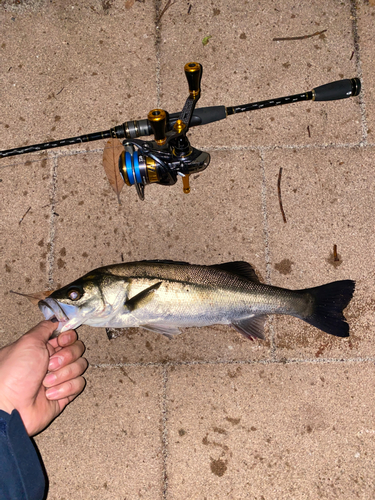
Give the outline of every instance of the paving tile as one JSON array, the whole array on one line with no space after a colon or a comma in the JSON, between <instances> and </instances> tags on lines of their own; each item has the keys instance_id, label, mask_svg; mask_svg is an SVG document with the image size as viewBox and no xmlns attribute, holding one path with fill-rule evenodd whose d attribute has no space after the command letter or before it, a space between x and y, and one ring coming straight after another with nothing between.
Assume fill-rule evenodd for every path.
<instances>
[{"instance_id":1,"label":"paving tile","mask_svg":"<svg viewBox=\"0 0 375 500\"><path fill-rule=\"evenodd\" d=\"M311 364L204 366L174 367L170 369L168 381L168 446L167 463L168 485L167 498L179 499L268 498L303 500L321 498L341 499L354 498L373 498L375 487L373 475L374 461L374 413L372 403L372 383L375 369L372 364L316 364Z\"/></svg>"},{"instance_id":2,"label":"paving tile","mask_svg":"<svg viewBox=\"0 0 375 500\"><path fill-rule=\"evenodd\" d=\"M4 345L17 338L41 319L37 309L25 298L10 293L10 290L23 293L30 293L44 290L48 288L48 258L50 234L50 220L51 216L50 201L51 177L51 164L44 155L20 161L11 167L3 167L0 163L0 262L1 270L0 293L1 297L0 320L0 345Z\"/></svg>"},{"instance_id":3,"label":"paving tile","mask_svg":"<svg viewBox=\"0 0 375 500\"><path fill-rule=\"evenodd\" d=\"M54 248L54 282L57 287L70 282L94 268L118 262L151 259L169 259L201 264L211 264L235 260L245 260L252 263L264 279L265 275L264 232L261 195L262 181L259 155L255 152L220 151L213 153L210 167L198 177L191 180L192 193L183 195L181 182L172 187L153 185L146 187L146 202L140 202L134 188L124 187L119 204L104 175L101 155L96 153L59 158L56 203L57 212ZM157 334L138 330L128 330L124 337L108 341L103 329L85 328L80 330L87 345L91 363L110 362L147 362L171 360L252 358L269 355L269 343L248 342L228 326L202 329L190 329L172 342ZM104 344L106 349L97 349Z\"/></svg>"},{"instance_id":4,"label":"paving tile","mask_svg":"<svg viewBox=\"0 0 375 500\"><path fill-rule=\"evenodd\" d=\"M21 2L17 9L14 2L8 2L1 14L2 30L0 41L2 68L0 83L5 98L0 125L2 149L76 136L108 129L125 121L146 118L148 111L156 106L156 81L155 74L156 68L154 11L147 3L135 2L131 9L126 9L124 1L104 1L94 0L89 3L79 0L73 4L60 0L56 2L32 2L29 6Z\"/></svg>"},{"instance_id":5,"label":"paving tile","mask_svg":"<svg viewBox=\"0 0 375 500\"><path fill-rule=\"evenodd\" d=\"M183 70L186 62L195 61L203 64L202 93L199 107L218 105L231 106L305 92L320 85L344 78L356 77L355 59L352 55L354 48L350 15L350 2L325 2L324 7L318 2L305 2L298 4L290 0L271 2L258 1L232 4L223 0L213 3L207 0L191 5L190 14L187 2L177 2L170 7L160 21L161 87L161 106L171 112L180 111L187 96L187 85ZM308 102L237 115L192 131L192 140L195 144L207 146L306 144L357 142L361 139L361 117L357 99L325 103ZM327 32L309 39L277 42L272 38L306 35L324 30ZM202 40L208 36L212 37L204 47Z\"/></svg>"},{"instance_id":6,"label":"paving tile","mask_svg":"<svg viewBox=\"0 0 375 500\"><path fill-rule=\"evenodd\" d=\"M345 312L351 328L351 339L344 340L331 337L296 319L284 318L277 320L277 338L278 354L287 357L365 357L374 355L373 340L374 321L372 292L373 284L373 254L375 250L372 239L374 203L372 193L375 186L372 173L373 149L326 148L322 149L279 151L270 152L265 155L265 167L267 182L267 214L269 236L271 275L272 284L287 288L300 289L342 279L353 279L357 281L355 296ZM287 223L283 222L279 205L277 186L279 168L282 168L281 187L282 201ZM334 261L332 247L337 244L338 261Z\"/></svg>"},{"instance_id":7,"label":"paving tile","mask_svg":"<svg viewBox=\"0 0 375 500\"><path fill-rule=\"evenodd\" d=\"M63 413L49 428L36 438L37 445L42 455L49 478L50 484L48 500L59 499L108 499L119 500L139 498L152 499L162 499L162 454L161 407L162 377L161 370L153 367L143 367L126 369L89 369L86 375L87 385L83 394L66 409Z\"/></svg>"},{"instance_id":8,"label":"paving tile","mask_svg":"<svg viewBox=\"0 0 375 500\"><path fill-rule=\"evenodd\" d=\"M362 72L364 93L363 91L363 101L365 105L365 113L367 125L366 131L367 135L367 140L374 145L375 124L374 115L375 111L374 102L374 83L375 76L373 42L375 34L374 22L375 16L375 9L373 3L365 1L356 3L356 9L358 21L358 35L360 43L360 57L359 61Z\"/></svg>"}]
</instances>

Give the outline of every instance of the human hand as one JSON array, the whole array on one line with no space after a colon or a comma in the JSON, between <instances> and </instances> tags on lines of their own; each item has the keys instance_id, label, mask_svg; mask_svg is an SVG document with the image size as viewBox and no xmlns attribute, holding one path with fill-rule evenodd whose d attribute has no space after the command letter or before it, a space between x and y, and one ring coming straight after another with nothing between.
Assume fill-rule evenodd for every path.
<instances>
[{"instance_id":1,"label":"human hand","mask_svg":"<svg viewBox=\"0 0 375 500\"><path fill-rule=\"evenodd\" d=\"M70 330L53 339L48 340L57 325L51 321L42 321L12 344L0 349L0 409L10 413L16 408L19 412L28 433L31 437L40 432L84 389L85 381L82 375L87 367L87 360L81 357L85 349L84 344L77 340L76 331Z\"/></svg>"}]
</instances>

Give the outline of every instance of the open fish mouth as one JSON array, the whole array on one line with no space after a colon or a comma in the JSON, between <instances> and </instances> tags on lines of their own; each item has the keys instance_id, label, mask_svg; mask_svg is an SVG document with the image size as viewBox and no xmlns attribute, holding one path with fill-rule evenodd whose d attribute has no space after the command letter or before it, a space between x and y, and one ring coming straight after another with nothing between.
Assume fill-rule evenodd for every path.
<instances>
[{"instance_id":1,"label":"open fish mouth","mask_svg":"<svg viewBox=\"0 0 375 500\"><path fill-rule=\"evenodd\" d=\"M46 320L50 320L54 317L59 321L68 321L68 318L63 308L58 302L53 299L52 300L47 298L38 302L38 306L44 316Z\"/></svg>"},{"instance_id":2,"label":"open fish mouth","mask_svg":"<svg viewBox=\"0 0 375 500\"><path fill-rule=\"evenodd\" d=\"M50 297L46 298L38 302L38 306L44 316L45 320L52 320L55 318L58 322L57 328L52 335L52 338L57 336L60 333L76 327L80 326L82 322L77 318L77 308L73 306L65 304L62 304Z\"/></svg>"}]
</instances>

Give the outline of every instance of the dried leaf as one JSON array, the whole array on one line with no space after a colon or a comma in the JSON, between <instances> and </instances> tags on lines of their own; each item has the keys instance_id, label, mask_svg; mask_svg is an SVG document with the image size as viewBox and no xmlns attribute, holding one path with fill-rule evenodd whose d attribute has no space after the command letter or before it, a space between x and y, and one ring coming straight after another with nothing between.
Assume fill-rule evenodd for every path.
<instances>
[{"instance_id":1,"label":"dried leaf","mask_svg":"<svg viewBox=\"0 0 375 500\"><path fill-rule=\"evenodd\" d=\"M19 295L27 298L33 305L38 305L39 300L43 300L47 297L53 293L53 290L46 290L48 291L37 292L33 294L24 294L19 292L11 291L9 292L11 293Z\"/></svg>"},{"instance_id":2,"label":"dried leaf","mask_svg":"<svg viewBox=\"0 0 375 500\"><path fill-rule=\"evenodd\" d=\"M125 8L128 9L129 9L134 5L135 1L136 0L127 0L125 3Z\"/></svg>"},{"instance_id":3,"label":"dried leaf","mask_svg":"<svg viewBox=\"0 0 375 500\"><path fill-rule=\"evenodd\" d=\"M103 163L104 169L110 184L117 196L120 205L120 198L119 196L124 184L124 182L121 176L118 165L119 158L124 149L123 145L119 139L110 139L106 144L103 154Z\"/></svg>"}]
</instances>

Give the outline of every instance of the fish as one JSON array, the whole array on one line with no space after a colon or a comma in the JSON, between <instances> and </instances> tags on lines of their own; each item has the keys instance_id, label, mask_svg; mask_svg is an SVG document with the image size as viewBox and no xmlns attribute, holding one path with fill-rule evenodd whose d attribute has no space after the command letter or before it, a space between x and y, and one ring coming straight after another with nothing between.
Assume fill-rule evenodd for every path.
<instances>
[{"instance_id":1,"label":"fish","mask_svg":"<svg viewBox=\"0 0 375 500\"><path fill-rule=\"evenodd\" d=\"M205 266L167 260L148 260L144 261L114 264L95 269L67 285L54 291L37 303L46 320L59 320L53 336L85 324L94 327L117 328L138 327L165 335L170 338L180 333L180 328L193 327L205 327L216 324L230 325L248 339L264 339L264 322L268 314L278 314L294 316L329 334L339 337L349 337L349 326L343 313L352 298L355 288L355 280L343 280L300 290L291 290L261 283L251 265L246 262L238 261Z\"/></svg>"}]
</instances>

